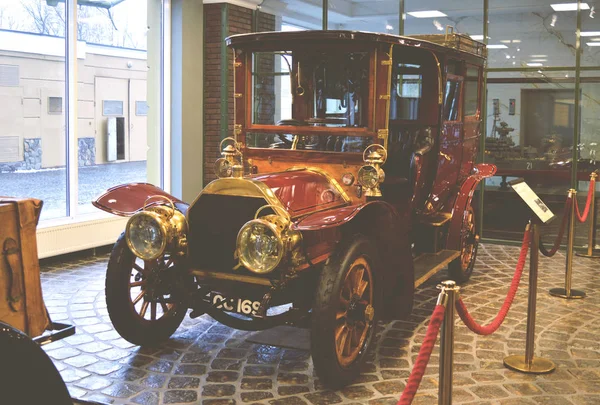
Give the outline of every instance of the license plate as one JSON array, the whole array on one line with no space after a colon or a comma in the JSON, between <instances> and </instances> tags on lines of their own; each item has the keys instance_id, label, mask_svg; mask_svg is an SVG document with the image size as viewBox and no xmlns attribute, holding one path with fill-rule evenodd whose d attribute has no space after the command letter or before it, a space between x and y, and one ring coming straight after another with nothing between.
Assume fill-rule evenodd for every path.
<instances>
[{"instance_id":1,"label":"license plate","mask_svg":"<svg viewBox=\"0 0 600 405\"><path fill-rule=\"evenodd\" d=\"M223 310L229 312L233 312L246 315L255 315L259 309L261 302L238 298L228 298L221 295L222 294L211 293L210 298L211 302L215 308Z\"/></svg>"}]
</instances>

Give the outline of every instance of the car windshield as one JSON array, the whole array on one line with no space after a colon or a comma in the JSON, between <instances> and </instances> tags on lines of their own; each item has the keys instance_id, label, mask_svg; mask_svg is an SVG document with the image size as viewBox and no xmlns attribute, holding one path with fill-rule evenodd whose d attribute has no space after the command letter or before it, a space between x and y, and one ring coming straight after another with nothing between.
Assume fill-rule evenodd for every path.
<instances>
[{"instance_id":1,"label":"car windshield","mask_svg":"<svg viewBox=\"0 0 600 405\"><path fill-rule=\"evenodd\" d=\"M287 130L276 133L272 131L249 130L245 137L248 147L259 148L294 149L345 152L361 152L369 142L365 137L351 135L352 130L364 132L368 124L368 110L370 53L365 51L305 49L301 51L261 51L252 53L252 125L257 126L287 126ZM315 134L305 130L312 127L345 129L345 132L337 132L333 135ZM290 126L298 127L290 130Z\"/></svg>"}]
</instances>

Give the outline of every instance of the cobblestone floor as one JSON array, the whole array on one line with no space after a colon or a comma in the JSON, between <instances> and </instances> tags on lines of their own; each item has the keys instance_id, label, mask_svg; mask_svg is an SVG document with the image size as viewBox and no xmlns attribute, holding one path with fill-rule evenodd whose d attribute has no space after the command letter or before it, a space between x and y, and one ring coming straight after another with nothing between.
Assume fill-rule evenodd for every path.
<instances>
[{"instance_id":1,"label":"cobblestone floor","mask_svg":"<svg viewBox=\"0 0 600 405\"><path fill-rule=\"evenodd\" d=\"M114 331L107 315L103 287L107 255L45 265L42 277L46 303L53 320L73 322L78 334L44 347L61 373L73 396L117 404L195 403L200 404L348 404L395 405L413 365L437 296L436 284L444 278L443 272L417 291L414 314L408 319L379 326L379 343L356 384L336 392L325 390L314 375L309 353L253 344L244 341L251 332L240 332L221 325L205 315L194 320L186 319L174 336L158 348L138 348L126 342ZM517 373L503 368L502 359L508 354L523 354L526 323L527 276L523 280L512 310L498 332L488 337L475 336L457 318L453 399L455 404L600 404L600 301L597 289L600 284L600 262L575 257L573 287L585 290L589 296L585 300L568 301L548 296L548 288L563 286L564 256L559 253L554 259L541 258L539 278L536 354L554 360L558 369L552 374L536 376ZM505 297L516 263L519 248L495 245L481 246L478 262L472 280L462 287L462 295L475 318L481 323L494 317ZM438 348L436 348L414 404L437 404Z\"/></svg>"}]
</instances>

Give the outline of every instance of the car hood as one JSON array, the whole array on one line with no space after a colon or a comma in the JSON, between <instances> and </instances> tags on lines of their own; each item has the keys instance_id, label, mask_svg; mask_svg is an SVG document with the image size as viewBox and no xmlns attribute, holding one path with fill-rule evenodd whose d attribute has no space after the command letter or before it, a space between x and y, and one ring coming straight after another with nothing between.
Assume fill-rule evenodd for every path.
<instances>
[{"instance_id":1,"label":"car hood","mask_svg":"<svg viewBox=\"0 0 600 405\"><path fill-rule=\"evenodd\" d=\"M351 202L337 181L324 172L318 169L308 168L296 168L281 172L251 176L251 180L263 183L270 189L278 200L292 217L302 216L317 211L348 205Z\"/></svg>"}]
</instances>

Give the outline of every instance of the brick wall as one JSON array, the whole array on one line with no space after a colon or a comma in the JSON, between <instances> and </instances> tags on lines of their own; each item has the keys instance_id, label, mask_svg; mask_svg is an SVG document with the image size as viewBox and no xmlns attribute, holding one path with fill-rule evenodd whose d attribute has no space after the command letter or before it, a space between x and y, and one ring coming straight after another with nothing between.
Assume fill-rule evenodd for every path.
<instances>
[{"instance_id":1,"label":"brick wall","mask_svg":"<svg viewBox=\"0 0 600 405\"><path fill-rule=\"evenodd\" d=\"M214 168L214 161L221 155L218 149L221 137L221 15L223 7L227 7L228 23L227 35L231 35L252 32L252 10L230 4L220 3L218 4L204 4L204 11L205 40L204 49L204 85L205 97L204 112L205 116L204 129L204 180L205 184L215 179ZM229 71L227 95L228 103L228 137L233 134L234 115L233 106L233 78L232 51L228 49L226 62ZM258 31L273 31L275 27L275 16L264 13L259 13L257 26Z\"/></svg>"}]
</instances>

